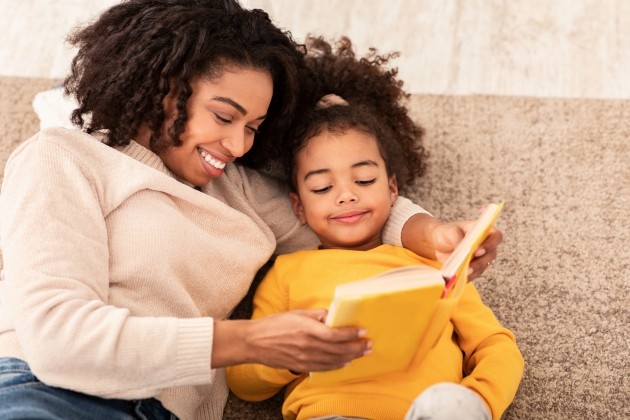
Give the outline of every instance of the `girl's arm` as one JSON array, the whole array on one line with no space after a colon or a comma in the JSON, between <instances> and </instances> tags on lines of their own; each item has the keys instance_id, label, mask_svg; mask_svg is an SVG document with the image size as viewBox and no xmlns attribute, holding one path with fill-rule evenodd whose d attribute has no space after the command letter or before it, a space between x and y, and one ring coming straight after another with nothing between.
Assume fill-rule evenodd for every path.
<instances>
[{"instance_id":1,"label":"girl's arm","mask_svg":"<svg viewBox=\"0 0 630 420\"><path fill-rule=\"evenodd\" d=\"M252 209L272 231L276 239L277 245L277 255L305 249L311 249L319 244L318 239L306 225L302 225L294 213L289 198L289 189L285 182L263 172L240 166L238 168L240 180L234 179L234 188L241 188ZM427 219L434 220L427 211L403 197L398 197L383 231L383 242L392 245L408 245L408 249L412 250L421 255L430 254L432 250L426 251L423 245L419 245L412 239L418 236L417 232L424 227Z\"/></svg>"},{"instance_id":2,"label":"girl's arm","mask_svg":"<svg viewBox=\"0 0 630 420\"><path fill-rule=\"evenodd\" d=\"M500 324L490 308L484 305L478 293L473 284L469 283L462 297L452 318L459 345L464 355L464 377L461 384L471 389L481 396L491 411L493 419L500 419L503 413L513 400L523 375L524 367L524 359L516 344L515 338L512 332Z\"/></svg>"}]
</instances>

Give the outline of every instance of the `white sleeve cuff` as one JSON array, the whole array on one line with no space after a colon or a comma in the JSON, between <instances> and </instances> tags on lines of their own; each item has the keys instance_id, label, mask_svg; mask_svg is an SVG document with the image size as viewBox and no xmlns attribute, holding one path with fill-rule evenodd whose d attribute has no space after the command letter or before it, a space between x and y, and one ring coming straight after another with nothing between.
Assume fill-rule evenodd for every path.
<instances>
[{"instance_id":1,"label":"white sleeve cuff","mask_svg":"<svg viewBox=\"0 0 630 420\"><path fill-rule=\"evenodd\" d=\"M431 215L428 211L417 205L405 197L399 197L392 208L392 209L387 222L384 228L382 236L383 243L398 246L402 246L402 230L406 222L415 214L426 214Z\"/></svg>"}]
</instances>

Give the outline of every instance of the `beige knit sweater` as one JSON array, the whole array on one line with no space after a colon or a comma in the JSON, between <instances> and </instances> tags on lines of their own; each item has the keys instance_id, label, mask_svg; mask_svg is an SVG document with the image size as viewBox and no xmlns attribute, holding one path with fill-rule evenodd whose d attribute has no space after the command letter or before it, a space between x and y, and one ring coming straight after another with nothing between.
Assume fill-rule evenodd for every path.
<instances>
[{"instance_id":1,"label":"beige knit sweater","mask_svg":"<svg viewBox=\"0 0 630 420\"><path fill-rule=\"evenodd\" d=\"M200 192L177 180L154 153L134 142L118 151L79 131L56 128L42 131L21 145L7 162L0 198L0 241L4 262L3 279L0 283L0 357L17 357L28 362L36 376L47 384L109 398L140 399L154 396L180 418L220 419L228 393L222 369L213 369L209 362L213 341L213 318L224 319L245 295L257 270L276 252L281 253L314 246L317 239L294 218L286 192L276 181L238 165L227 165L225 173ZM399 243L402 223L421 209L404 199L398 201L386 231L386 243Z\"/></svg>"}]
</instances>

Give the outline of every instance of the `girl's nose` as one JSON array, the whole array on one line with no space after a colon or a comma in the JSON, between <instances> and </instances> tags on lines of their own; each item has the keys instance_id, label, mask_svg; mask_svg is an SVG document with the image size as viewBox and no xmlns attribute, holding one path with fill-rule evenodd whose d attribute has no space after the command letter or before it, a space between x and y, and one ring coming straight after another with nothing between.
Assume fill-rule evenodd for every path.
<instances>
[{"instance_id":1,"label":"girl's nose","mask_svg":"<svg viewBox=\"0 0 630 420\"><path fill-rule=\"evenodd\" d=\"M351 189L347 188L346 188L338 195L337 199L337 203L338 205L356 202L358 201L358 197Z\"/></svg>"}]
</instances>

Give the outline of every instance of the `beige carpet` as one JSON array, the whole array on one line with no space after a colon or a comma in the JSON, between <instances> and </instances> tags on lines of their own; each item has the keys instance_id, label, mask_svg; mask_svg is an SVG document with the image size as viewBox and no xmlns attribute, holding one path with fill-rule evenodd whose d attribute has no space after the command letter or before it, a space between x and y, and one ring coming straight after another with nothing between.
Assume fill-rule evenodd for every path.
<instances>
[{"instance_id":1,"label":"beige carpet","mask_svg":"<svg viewBox=\"0 0 630 420\"><path fill-rule=\"evenodd\" d=\"M630 292L627 285L630 270L630 101L540 99L478 96L413 96L411 105L417 118L427 129L426 145L431 152L430 171L409 196L446 220L475 217L477 209L490 201L504 200L507 206L498 223L505 235L499 258L485 276L476 282L486 302L503 322L515 332L526 359L525 377L514 402L506 414L505 419L630 419ZM38 122L30 104L35 93L51 87L54 80L0 78L0 162L21 141L37 130ZM273 403L260 406L242 403L231 399L226 410L225 419L270 419L279 417Z\"/></svg>"}]
</instances>

